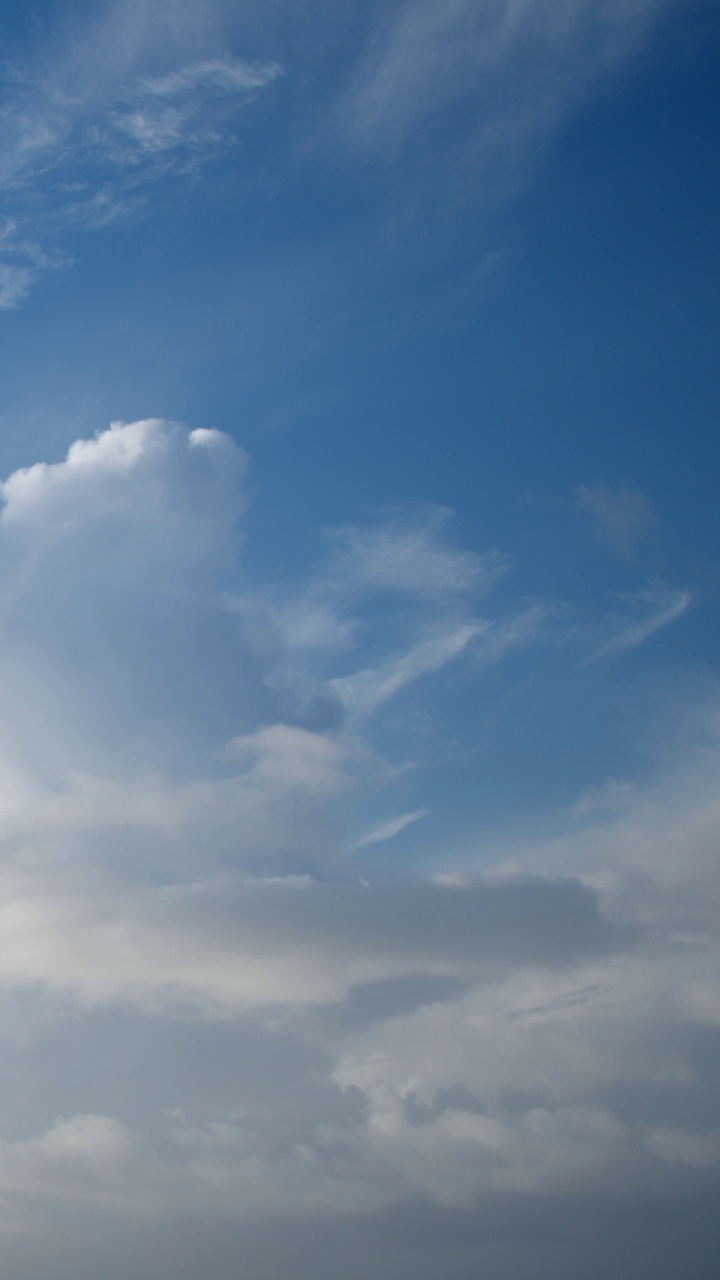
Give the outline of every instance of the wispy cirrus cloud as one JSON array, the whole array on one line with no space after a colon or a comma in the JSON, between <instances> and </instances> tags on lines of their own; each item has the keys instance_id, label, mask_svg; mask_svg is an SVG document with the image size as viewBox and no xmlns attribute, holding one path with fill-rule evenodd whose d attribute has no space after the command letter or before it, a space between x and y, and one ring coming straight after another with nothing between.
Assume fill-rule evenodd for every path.
<instances>
[{"instance_id":1,"label":"wispy cirrus cloud","mask_svg":"<svg viewBox=\"0 0 720 1280\"><path fill-rule=\"evenodd\" d=\"M548 0L508 0L481 6L465 0L404 0L384 7L349 5L356 20L350 24L320 0L298 13L283 3L253 18L242 6L233 15L221 2L148 4L146 0L116 0L83 20L69 21L65 39L31 64L5 67L5 109L0 120L0 174L5 182L1 212L18 226L0 261L0 307L18 306L44 272L63 263L63 242L69 230L98 228L142 212L154 184L170 174L193 176L219 149L232 144L244 108L284 73L277 57L242 57L230 50L248 48L287 49L305 75L305 98L296 105L300 127L285 120L270 147L282 137L292 148L312 120L312 136L305 135L301 155L326 151L329 132L350 159L384 160L403 151L411 160L406 175L419 198L417 156L424 172L434 171L433 192L456 205L504 197L532 174L546 142L573 108L644 47L654 29L678 0L586 0L560 9ZM332 92L314 76L318 68L327 70ZM316 45L324 52L318 61L307 55ZM318 123L317 100L323 101L323 124ZM344 72L338 80L333 53Z\"/></svg>"},{"instance_id":2,"label":"wispy cirrus cloud","mask_svg":"<svg viewBox=\"0 0 720 1280\"><path fill-rule=\"evenodd\" d=\"M236 117L238 106L255 92L268 86L283 72L279 64L250 64L238 58L226 57L209 61L190 62L174 73L155 80L140 80L128 88L107 113L105 120L88 128L83 139L84 159L128 171L142 170L143 180L155 179L171 168L189 170L229 139L228 126Z\"/></svg>"},{"instance_id":3,"label":"wispy cirrus cloud","mask_svg":"<svg viewBox=\"0 0 720 1280\"><path fill-rule=\"evenodd\" d=\"M530 643L545 624L543 610L524 608L508 620L480 616L477 607L510 570L506 559L497 552L479 554L456 547L447 531L452 512L430 504L414 510L398 511L378 520L331 530L327 534L328 556L303 586L243 591L228 598L228 606L242 618L248 640L275 661L268 680L275 688L284 689L297 715L324 702L349 724L360 725L391 699L423 677L437 673L465 653L492 665L517 647Z\"/></svg>"},{"instance_id":4,"label":"wispy cirrus cloud","mask_svg":"<svg viewBox=\"0 0 720 1280\"><path fill-rule=\"evenodd\" d=\"M619 618L615 621L614 633L592 652L585 662L592 662L622 654L640 646L653 635L681 618L692 605L692 596L689 591L672 587L665 584L654 584L624 599L629 608L631 617Z\"/></svg>"},{"instance_id":5,"label":"wispy cirrus cloud","mask_svg":"<svg viewBox=\"0 0 720 1280\"><path fill-rule=\"evenodd\" d=\"M426 637L407 651L374 667L364 668L347 676L333 678L329 683L330 690L337 695L341 704L351 718L363 718L371 714L385 702L420 677L440 670L466 650L469 644L490 625L476 622L445 630Z\"/></svg>"},{"instance_id":6,"label":"wispy cirrus cloud","mask_svg":"<svg viewBox=\"0 0 720 1280\"><path fill-rule=\"evenodd\" d=\"M372 154L397 155L401 150L445 141L445 169L456 172L453 184L491 198L523 178L533 169L543 145L577 104L642 48L657 25L673 8L673 0L584 0L562 7L549 0L505 0L481 6L466 0L407 0L388 9L372 29L340 103L340 123L347 137Z\"/></svg>"},{"instance_id":7,"label":"wispy cirrus cloud","mask_svg":"<svg viewBox=\"0 0 720 1280\"><path fill-rule=\"evenodd\" d=\"M323 722L360 727L405 690L465 657L475 671L501 664L508 657L553 637L578 643L584 652L578 663L583 666L631 652L684 615L693 604L692 592L657 581L593 604L592 616L582 623L568 621L567 609L559 602L525 599L500 608L484 603L511 575L511 565L499 552L473 553L454 546L449 536L450 511L428 506L327 532L329 555L303 584L245 589L228 595L226 605L241 618L247 640L271 665L267 683L286 697L286 714ZM628 546L625 499L621 497L623 548ZM613 537L620 518L613 503ZM632 538L640 535L634 523Z\"/></svg>"},{"instance_id":8,"label":"wispy cirrus cloud","mask_svg":"<svg viewBox=\"0 0 720 1280\"><path fill-rule=\"evenodd\" d=\"M67 262L62 240L67 231L97 229L142 211L153 185L171 174L190 177L220 149L232 144L240 113L258 91L265 89L283 73L278 63L251 63L227 54L221 57L184 61L173 71L155 78L129 73L126 79L108 83L104 95L54 83L48 73L19 76L6 85L6 109L0 124L0 169L6 182L2 204L6 220L0 236L0 307L10 309L21 303L44 273Z\"/></svg>"}]
</instances>

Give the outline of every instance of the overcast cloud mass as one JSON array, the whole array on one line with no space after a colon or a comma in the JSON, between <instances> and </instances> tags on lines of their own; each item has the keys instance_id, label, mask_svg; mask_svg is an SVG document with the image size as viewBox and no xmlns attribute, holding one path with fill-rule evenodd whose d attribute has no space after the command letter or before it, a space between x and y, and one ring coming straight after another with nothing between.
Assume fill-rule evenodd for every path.
<instances>
[{"instance_id":1,"label":"overcast cloud mass","mask_svg":"<svg viewBox=\"0 0 720 1280\"><path fill-rule=\"evenodd\" d=\"M720 32L712 6L660 0L415 0L307 5L128 0L63 8L47 1L32 18L18 5L2 21L0 316L4 339L0 456L0 1223L4 1272L14 1280L237 1280L478 1280L711 1280L717 1270L720 1173L720 711L717 525L706 312L709 257L687 249L687 203L702 247L715 221L702 132ZM656 194L685 182L682 205Z\"/></svg>"}]
</instances>

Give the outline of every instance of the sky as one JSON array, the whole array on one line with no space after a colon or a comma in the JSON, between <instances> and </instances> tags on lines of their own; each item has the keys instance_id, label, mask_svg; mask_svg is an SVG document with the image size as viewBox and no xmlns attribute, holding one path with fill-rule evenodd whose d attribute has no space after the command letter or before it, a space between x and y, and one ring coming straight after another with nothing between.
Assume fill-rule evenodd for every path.
<instances>
[{"instance_id":1,"label":"sky","mask_svg":"<svg viewBox=\"0 0 720 1280\"><path fill-rule=\"evenodd\" d=\"M606 1280L715 1280L720 1159L720 757L717 234L720 11L707 0L136 0L40 0L3 6L0 135L0 1225L4 1271L15 1280L237 1280Z\"/></svg>"}]
</instances>

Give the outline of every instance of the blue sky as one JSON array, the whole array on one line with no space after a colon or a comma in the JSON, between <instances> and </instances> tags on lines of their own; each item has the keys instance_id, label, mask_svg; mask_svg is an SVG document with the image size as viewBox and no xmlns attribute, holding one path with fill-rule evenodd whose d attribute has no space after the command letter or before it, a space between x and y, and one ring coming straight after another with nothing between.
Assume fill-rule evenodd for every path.
<instances>
[{"instance_id":1,"label":"blue sky","mask_svg":"<svg viewBox=\"0 0 720 1280\"><path fill-rule=\"evenodd\" d=\"M2 17L0 271L0 882L0 1223L17 1280L147 1275L413 1279L597 1280L711 1280L720 1146L717 869L720 694L718 679L717 213L718 9L706 0L310 0L121 1L7 7Z\"/></svg>"}]
</instances>

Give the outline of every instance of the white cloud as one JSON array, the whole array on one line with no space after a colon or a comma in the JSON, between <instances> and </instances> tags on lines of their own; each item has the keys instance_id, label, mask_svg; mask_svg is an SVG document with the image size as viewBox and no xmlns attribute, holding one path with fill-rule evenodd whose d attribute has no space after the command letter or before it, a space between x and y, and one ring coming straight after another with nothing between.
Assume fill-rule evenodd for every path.
<instances>
[{"instance_id":1,"label":"white cloud","mask_svg":"<svg viewBox=\"0 0 720 1280\"><path fill-rule=\"evenodd\" d=\"M264 87L283 72L278 63L255 64L227 56L223 58L208 59L191 62L179 70L164 76L142 82L142 88L148 93L159 97L170 98L182 95L203 85L208 84L221 91L232 90L250 90Z\"/></svg>"},{"instance_id":2,"label":"white cloud","mask_svg":"<svg viewBox=\"0 0 720 1280\"><path fill-rule=\"evenodd\" d=\"M0 309L12 309L25 299L41 274L49 268L61 265L62 259L60 255L47 253L34 240L27 237L15 219L6 218L0 233Z\"/></svg>"},{"instance_id":3,"label":"white cloud","mask_svg":"<svg viewBox=\"0 0 720 1280\"><path fill-rule=\"evenodd\" d=\"M224 484L230 487L234 507L231 519L242 509L241 483L246 457L228 437L217 431L201 430L187 433L184 428L154 418L127 424L117 422L91 440L79 440L72 444L64 461L53 464L40 463L14 472L0 487L3 504L0 520L7 529L26 530L35 538L41 530L52 529L54 536L118 514L149 522L172 521L173 483L181 489L194 481L196 501L205 486L211 488L211 496L202 503L202 528L217 538L217 523L224 532L228 522L227 502L218 504ZM189 511L184 508L174 513L176 526L185 527L187 537L197 537L197 527L191 531L187 523ZM188 554L187 544L181 554Z\"/></svg>"},{"instance_id":4,"label":"white cloud","mask_svg":"<svg viewBox=\"0 0 720 1280\"><path fill-rule=\"evenodd\" d=\"M257 94L268 92L285 70L274 57L250 59L228 52L233 47L285 48L308 80L298 117L311 116L314 131L302 150L317 150L322 128L313 102L328 89L316 76L316 68L328 69L327 52L334 51L347 72L339 98L326 112L344 140L372 155L388 155L432 139L433 191L454 204L501 196L532 171L543 145L568 113L646 44L652 30L676 0L582 0L561 8L550 0L510 0L479 6L466 0L409 0L380 9L358 6L355 26L319 0L300 15L284 3L260 14L243 6L230 12L221 0L196 4L118 0L78 19L71 15L32 65L11 67L8 79L8 109L0 122L0 166L10 210L19 227L16 244L0 254L0 308L17 307L44 273L68 263L62 248L69 232L99 227L146 212L153 186L168 175L195 175L209 158L234 142L242 112ZM418 199L417 168L408 171ZM430 171L425 147L422 169ZM356 33L348 50L348 30Z\"/></svg>"},{"instance_id":5,"label":"white cloud","mask_svg":"<svg viewBox=\"0 0 720 1280\"><path fill-rule=\"evenodd\" d=\"M285 694L294 714L315 714L323 704L326 714L346 715L349 723L359 725L388 701L421 677L438 672L467 650L487 666L501 661L510 651L533 640L544 623L544 611L534 606L498 623L477 615L477 605L508 572L508 563L497 551L482 555L456 547L446 531L452 512L429 504L415 511L400 511L364 525L347 525L328 531L329 555L305 584L249 589L228 596L226 606L242 618L245 634L257 651L273 657L275 664L268 681ZM346 671L356 653L371 652L373 662ZM332 674L340 663L347 673Z\"/></svg>"},{"instance_id":6,"label":"white cloud","mask_svg":"<svg viewBox=\"0 0 720 1280\"><path fill-rule=\"evenodd\" d=\"M573 108L644 46L657 23L673 8L673 0L581 0L566 6L547 0L505 0L480 6L469 0L406 0L387 11L371 32L363 55L354 71L340 107L341 126L355 143L376 152L393 155L428 136L445 142L437 160L465 173L464 190L480 187L482 197L494 196L531 170L542 146Z\"/></svg>"},{"instance_id":7,"label":"white cloud","mask_svg":"<svg viewBox=\"0 0 720 1280\"><path fill-rule=\"evenodd\" d=\"M168 165L191 166L217 148L222 141L225 124L237 114L238 102L246 102L250 93L267 87L283 73L277 63L252 65L241 60L227 57L210 61L190 62L175 72L156 80L144 80L130 86L102 121L94 125L86 140L86 159L94 153L105 163L112 162L121 170L139 171L143 183L154 177L153 164L160 163L159 174L166 172Z\"/></svg>"},{"instance_id":8,"label":"white cloud","mask_svg":"<svg viewBox=\"0 0 720 1280\"><path fill-rule=\"evenodd\" d=\"M438 671L464 651L470 642L487 628L479 622L466 624L445 632L427 637L407 652L376 667L363 669L345 677L336 677L329 682L329 689L335 693L350 717L364 717L374 712L383 703L421 676Z\"/></svg>"},{"instance_id":9,"label":"white cloud","mask_svg":"<svg viewBox=\"0 0 720 1280\"><path fill-rule=\"evenodd\" d=\"M171 172L190 174L222 147L232 144L239 111L283 73L278 63L248 61L225 54L207 59L183 57L183 41L165 40L161 60L175 59L174 69L158 77L137 74L150 53L158 60L158 33L136 31L129 43L111 41L133 6L113 5L105 20L86 31L87 61L76 59L84 41L74 31L74 55L56 56L55 65L13 76L9 106L0 122L0 170L7 186L7 205L13 212L0 237L0 308L11 309L23 301L43 273L67 264L67 257L55 247L68 229L98 228L142 211L148 189ZM95 78L104 63L105 75Z\"/></svg>"},{"instance_id":10,"label":"white cloud","mask_svg":"<svg viewBox=\"0 0 720 1280\"><path fill-rule=\"evenodd\" d=\"M384 523L334 543L328 561L295 593L246 587L280 640L245 643L245 595L238 518L244 510L245 455L222 434L146 419L76 442L62 460L18 470L3 483L0 522L0 1097L0 1219L37 1242L57 1219L107 1241L119 1223L124 1240L190 1216L202 1233L222 1223L244 1233L266 1220L275 1234L321 1217L337 1228L358 1216L369 1234L415 1207L468 1223L492 1197L516 1234L529 1196L549 1213L562 1199L585 1215L610 1195L679 1202L688 1184L710 1189L718 1161L718 898L714 868L720 822L716 747L646 790L611 782L588 792L582 832L527 846L510 866L458 866L443 848L425 877L360 879L346 855L345 819L360 804L360 787L392 772L340 725L318 729L281 721L270 673L290 609L321 609L318 637L296 647L321 690L333 680L332 664L355 664L376 699L453 657L425 628L438 616L462 636L486 583L476 561L433 532ZM538 623L489 618L458 647L492 645L491 660L536 633ZM371 626L376 608L381 622L410 614L415 645L382 651ZM389 840L425 810L397 811L357 844ZM417 572L417 557L447 566L448 589Z\"/></svg>"},{"instance_id":11,"label":"white cloud","mask_svg":"<svg viewBox=\"0 0 720 1280\"><path fill-rule=\"evenodd\" d=\"M12 309L27 297L37 277L37 272L30 266L25 266L9 262L2 262L0 266L0 309Z\"/></svg>"},{"instance_id":12,"label":"white cloud","mask_svg":"<svg viewBox=\"0 0 720 1280\"><path fill-rule=\"evenodd\" d=\"M352 846L355 849L359 849L389 840L427 815L428 810L423 808L385 821L376 826L355 841Z\"/></svg>"},{"instance_id":13,"label":"white cloud","mask_svg":"<svg viewBox=\"0 0 720 1280\"><path fill-rule=\"evenodd\" d=\"M591 662L627 652L638 647L653 635L683 616L692 604L691 592L657 583L627 599L634 612L641 616L631 621L617 619L615 632L594 651L586 661Z\"/></svg>"},{"instance_id":14,"label":"white cloud","mask_svg":"<svg viewBox=\"0 0 720 1280\"><path fill-rule=\"evenodd\" d=\"M438 600L449 597L475 596L486 593L508 569L507 562L497 552L482 556L454 547L447 535L446 527L453 513L445 508L428 505L413 518L401 513L375 526L348 525L333 531L332 540L336 548L330 568L330 580L336 590L402 592L414 597Z\"/></svg>"}]
</instances>

